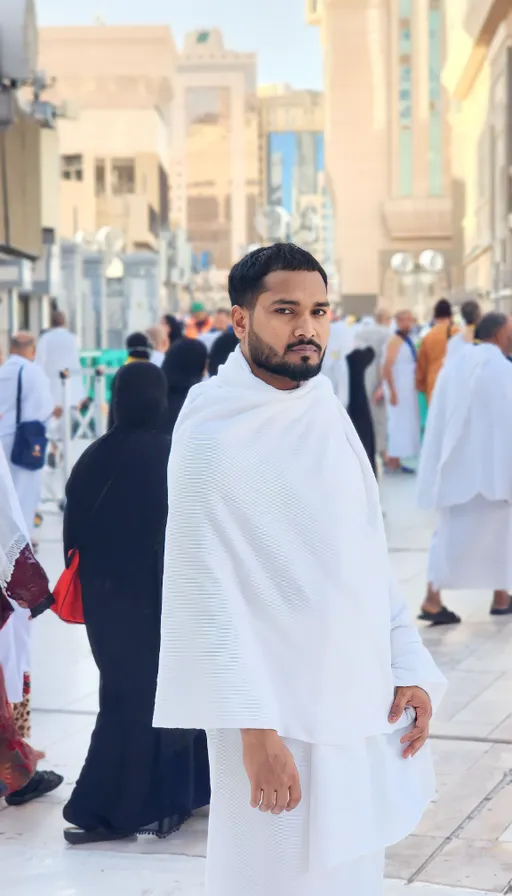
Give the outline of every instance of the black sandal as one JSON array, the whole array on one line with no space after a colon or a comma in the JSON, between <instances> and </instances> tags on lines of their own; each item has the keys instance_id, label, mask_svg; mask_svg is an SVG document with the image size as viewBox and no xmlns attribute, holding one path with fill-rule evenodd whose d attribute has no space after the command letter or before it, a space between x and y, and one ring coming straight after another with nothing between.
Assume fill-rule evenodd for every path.
<instances>
[{"instance_id":1,"label":"black sandal","mask_svg":"<svg viewBox=\"0 0 512 896\"><path fill-rule=\"evenodd\" d=\"M76 827L69 827L64 829L63 835L67 843L73 846L85 845L104 842L110 842L133 838L135 834L129 834L101 828L89 831Z\"/></svg>"},{"instance_id":2,"label":"black sandal","mask_svg":"<svg viewBox=\"0 0 512 896\"><path fill-rule=\"evenodd\" d=\"M6 804L12 807L24 805L30 802L54 791L63 783L64 777L52 771L36 771L30 781L22 788L9 794L5 799Z\"/></svg>"},{"instance_id":3,"label":"black sandal","mask_svg":"<svg viewBox=\"0 0 512 896\"><path fill-rule=\"evenodd\" d=\"M491 607L490 612L490 616L506 616L512 614L512 595L509 599L509 606L505 608L501 608Z\"/></svg>"},{"instance_id":4,"label":"black sandal","mask_svg":"<svg viewBox=\"0 0 512 896\"><path fill-rule=\"evenodd\" d=\"M438 626L458 624L461 623L461 618L456 614L454 612L443 606L440 611L432 612L423 609L417 618L422 621L427 621L433 626Z\"/></svg>"}]
</instances>

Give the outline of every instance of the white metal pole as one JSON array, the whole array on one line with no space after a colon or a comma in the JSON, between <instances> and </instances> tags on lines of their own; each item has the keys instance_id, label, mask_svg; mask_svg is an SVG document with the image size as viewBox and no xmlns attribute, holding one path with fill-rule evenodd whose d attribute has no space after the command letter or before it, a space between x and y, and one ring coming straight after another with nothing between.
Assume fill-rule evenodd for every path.
<instances>
[{"instance_id":1,"label":"white metal pole","mask_svg":"<svg viewBox=\"0 0 512 896\"><path fill-rule=\"evenodd\" d=\"M65 370L60 372L60 376L62 385L62 394L63 398L62 405L63 413L62 422L63 444L63 452L62 463L64 483L66 483L69 477L72 465L71 458L71 440L72 436L71 429L72 422L71 417L70 390L70 382L69 371Z\"/></svg>"}]
</instances>

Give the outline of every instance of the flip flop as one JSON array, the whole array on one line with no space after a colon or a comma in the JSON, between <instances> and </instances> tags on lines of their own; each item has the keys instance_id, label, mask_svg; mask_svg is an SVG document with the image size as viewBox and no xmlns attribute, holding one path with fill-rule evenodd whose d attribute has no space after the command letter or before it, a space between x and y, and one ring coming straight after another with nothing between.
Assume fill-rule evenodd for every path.
<instances>
[{"instance_id":1,"label":"flip flop","mask_svg":"<svg viewBox=\"0 0 512 896\"><path fill-rule=\"evenodd\" d=\"M420 620L430 622L432 626L451 625L461 623L461 618L456 614L454 612L443 606L440 611L435 613L424 610L416 617Z\"/></svg>"},{"instance_id":2,"label":"flip flop","mask_svg":"<svg viewBox=\"0 0 512 896\"><path fill-rule=\"evenodd\" d=\"M512 615L512 596L509 601L509 606L505 608L496 608L492 607L490 611L490 616L503 616Z\"/></svg>"},{"instance_id":3,"label":"flip flop","mask_svg":"<svg viewBox=\"0 0 512 896\"><path fill-rule=\"evenodd\" d=\"M12 807L24 805L30 802L54 791L63 783L64 777L52 771L37 771L27 785L19 790L11 793L5 799L6 804Z\"/></svg>"}]
</instances>

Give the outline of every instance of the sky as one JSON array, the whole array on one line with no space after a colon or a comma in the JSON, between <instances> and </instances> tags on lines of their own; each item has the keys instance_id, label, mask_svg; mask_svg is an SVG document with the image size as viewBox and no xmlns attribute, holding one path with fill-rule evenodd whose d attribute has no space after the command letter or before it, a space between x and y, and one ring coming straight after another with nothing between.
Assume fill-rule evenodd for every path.
<instances>
[{"instance_id":1,"label":"sky","mask_svg":"<svg viewBox=\"0 0 512 896\"><path fill-rule=\"evenodd\" d=\"M278 83L289 83L296 88L322 89L322 56L318 29L305 23L305 0L143 0L75 0L68 5L59 0L36 0L39 25L67 25L90 24L99 16L108 24L169 24L180 47L184 34L193 29L218 27L223 31L226 48L243 52L252 51L258 53L258 80L259 84Z\"/></svg>"}]
</instances>

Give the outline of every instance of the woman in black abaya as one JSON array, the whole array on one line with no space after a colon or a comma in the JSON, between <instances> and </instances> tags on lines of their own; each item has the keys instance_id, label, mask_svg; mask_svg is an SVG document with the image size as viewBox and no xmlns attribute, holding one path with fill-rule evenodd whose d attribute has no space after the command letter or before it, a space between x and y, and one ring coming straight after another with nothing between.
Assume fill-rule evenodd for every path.
<instances>
[{"instance_id":1,"label":"woman in black abaya","mask_svg":"<svg viewBox=\"0 0 512 896\"><path fill-rule=\"evenodd\" d=\"M374 427L365 382L365 374L366 370L375 358L375 353L372 347L361 348L357 347L346 357L349 371L349 403L347 409L349 415L362 443L375 474L377 474L376 461L376 448Z\"/></svg>"},{"instance_id":2,"label":"woman in black abaya","mask_svg":"<svg viewBox=\"0 0 512 896\"><path fill-rule=\"evenodd\" d=\"M167 410L164 431L171 437L175 424L190 389L203 380L207 362L207 349L202 341L184 337L170 347L164 359L161 369L166 379L167 385Z\"/></svg>"},{"instance_id":3,"label":"woman in black abaya","mask_svg":"<svg viewBox=\"0 0 512 896\"><path fill-rule=\"evenodd\" d=\"M63 834L71 845L122 838L149 827L163 835L176 829L188 818L192 810L209 803L209 782L204 735L191 731L153 729L152 720L159 658L162 572L167 511L167 469L170 441L161 431L166 411L166 383L162 372L154 365L134 362L117 373L114 396L114 428L88 449L75 466L68 483L64 528L65 553L79 548L84 617L91 649L100 673L100 710L83 770L63 814L72 827ZM194 761L199 752L202 761Z\"/></svg>"}]
</instances>

